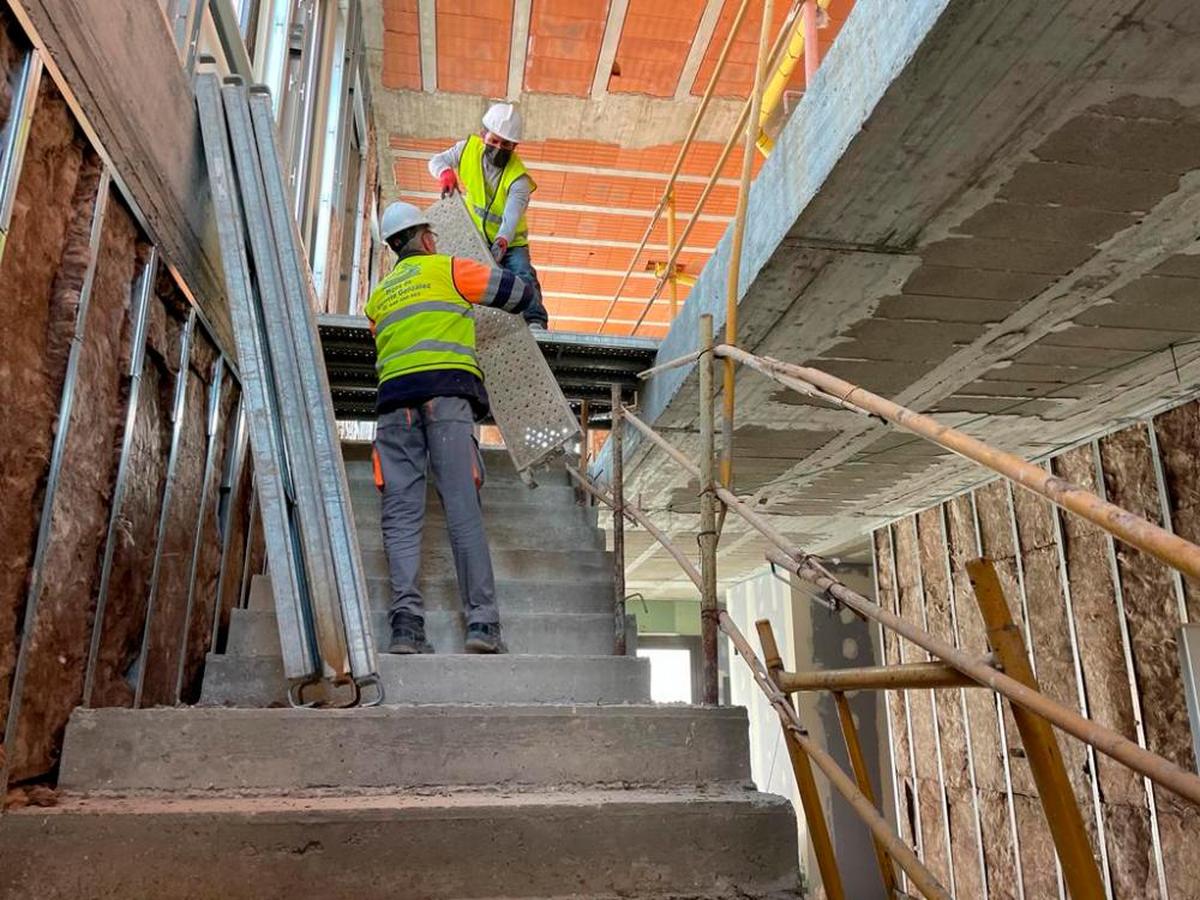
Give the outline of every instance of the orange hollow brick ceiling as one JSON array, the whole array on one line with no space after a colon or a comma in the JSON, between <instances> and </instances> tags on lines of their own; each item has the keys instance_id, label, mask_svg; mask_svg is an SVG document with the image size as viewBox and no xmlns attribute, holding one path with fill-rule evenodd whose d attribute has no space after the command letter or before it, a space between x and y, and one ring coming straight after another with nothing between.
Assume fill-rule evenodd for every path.
<instances>
[{"instance_id":1,"label":"orange hollow brick ceiling","mask_svg":"<svg viewBox=\"0 0 1200 900\"><path fill-rule=\"evenodd\" d=\"M523 143L519 152L539 185L529 215L532 255L543 285L552 329L597 332L662 194L679 149L677 142L636 149L601 142L553 140ZM679 83L709 0L680 0L668 5L647 0L629 0L610 74L595 77L610 15L610 0L531 0L522 87L525 92L590 96L596 83L615 93L639 93L666 99L680 93L703 94L741 0L724 0L691 84ZM435 0L437 91L498 98L507 95L515 0ZM383 0L384 32L383 87L416 92L422 90L421 47L418 0ZM741 148L735 149L678 259L684 275L697 276L734 215ZM628 335L656 285L655 268L667 260L665 215L656 225L602 331ZM437 198L437 186L426 170L427 158L465 135L416 138L392 136L389 145L401 198L424 205ZM715 93L723 97L745 97L751 86L761 19L761 1L752 0ZM678 235L682 233L723 148L718 142L692 145L676 186ZM670 321L670 288L664 288L637 334L650 337L663 337ZM837 36L854 0L834 0L829 9L829 26L819 32L822 57ZM776 0L773 33L783 24L791 3ZM804 89L803 65L798 65L789 84L790 92ZM681 282L677 289L679 304L685 301L689 288Z\"/></svg>"}]
</instances>

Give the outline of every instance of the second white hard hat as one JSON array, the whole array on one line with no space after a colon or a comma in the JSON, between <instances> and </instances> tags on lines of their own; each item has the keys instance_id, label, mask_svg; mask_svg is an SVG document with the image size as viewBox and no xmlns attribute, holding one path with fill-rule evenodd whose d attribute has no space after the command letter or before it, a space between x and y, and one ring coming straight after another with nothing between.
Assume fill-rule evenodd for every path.
<instances>
[{"instance_id":1,"label":"second white hard hat","mask_svg":"<svg viewBox=\"0 0 1200 900\"><path fill-rule=\"evenodd\" d=\"M385 241L405 230L420 225L430 225L429 219L423 211L413 204L398 201L390 204L382 214L380 223L381 237Z\"/></svg>"},{"instance_id":2,"label":"second white hard hat","mask_svg":"<svg viewBox=\"0 0 1200 900\"><path fill-rule=\"evenodd\" d=\"M483 116L482 123L484 127L504 140L519 143L523 137L523 121L519 111L512 103L494 103Z\"/></svg>"}]
</instances>

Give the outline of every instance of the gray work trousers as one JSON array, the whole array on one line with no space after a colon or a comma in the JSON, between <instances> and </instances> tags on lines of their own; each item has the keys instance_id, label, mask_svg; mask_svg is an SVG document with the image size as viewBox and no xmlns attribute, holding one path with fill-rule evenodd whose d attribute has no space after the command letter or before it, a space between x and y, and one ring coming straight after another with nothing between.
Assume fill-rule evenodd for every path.
<instances>
[{"instance_id":1,"label":"gray work trousers","mask_svg":"<svg viewBox=\"0 0 1200 900\"><path fill-rule=\"evenodd\" d=\"M498 622L493 569L483 522L479 492L484 480L483 462L474 433L472 408L467 400L455 397L435 397L418 407L398 409L380 416L375 440L377 481L382 492L382 534L389 565L392 594L390 613L394 622L397 613L409 613L423 619L423 601L418 584L424 516L426 507L426 472L431 470L445 513L461 600L468 624L492 624Z\"/></svg>"}]
</instances>

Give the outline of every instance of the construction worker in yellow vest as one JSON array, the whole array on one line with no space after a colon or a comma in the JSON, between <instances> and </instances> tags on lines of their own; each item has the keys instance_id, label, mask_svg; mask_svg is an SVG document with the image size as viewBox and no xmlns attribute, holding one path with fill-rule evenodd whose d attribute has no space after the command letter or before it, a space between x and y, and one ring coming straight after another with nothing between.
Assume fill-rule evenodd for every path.
<instances>
[{"instance_id":1,"label":"construction worker in yellow vest","mask_svg":"<svg viewBox=\"0 0 1200 900\"><path fill-rule=\"evenodd\" d=\"M392 634L388 652L403 654L434 652L425 634L423 600L418 586L421 540L426 502L426 471L431 470L444 509L466 621L466 650L479 653L504 652L496 603L494 577L479 499L485 472L473 425L488 413L488 398L475 354L474 304L482 304L520 315L529 306L532 290L520 279L503 269L436 253L436 237L424 212L409 203L392 203L381 218L382 238L399 257L395 268L373 289L365 310L375 336L378 419L374 455L376 485L382 493L381 524L392 589L390 611Z\"/></svg>"},{"instance_id":2,"label":"construction worker in yellow vest","mask_svg":"<svg viewBox=\"0 0 1200 900\"><path fill-rule=\"evenodd\" d=\"M457 192L462 193L471 216L499 265L532 287L535 296L523 315L530 328L544 329L548 323L548 316L542 301L540 284L530 256L526 213L535 184L515 150L523 135L523 120L516 107L508 103L495 103L482 118L482 130L430 159L429 172L440 182L442 198Z\"/></svg>"}]
</instances>

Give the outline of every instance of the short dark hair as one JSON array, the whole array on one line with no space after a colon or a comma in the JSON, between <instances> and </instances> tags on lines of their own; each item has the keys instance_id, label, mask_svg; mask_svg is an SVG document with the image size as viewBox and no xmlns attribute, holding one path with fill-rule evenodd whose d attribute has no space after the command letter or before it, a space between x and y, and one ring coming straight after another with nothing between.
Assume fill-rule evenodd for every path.
<instances>
[{"instance_id":1,"label":"short dark hair","mask_svg":"<svg viewBox=\"0 0 1200 900\"><path fill-rule=\"evenodd\" d=\"M401 231L388 238L387 244L398 256L413 249L413 244L426 232L430 230L427 224L417 224Z\"/></svg>"}]
</instances>

